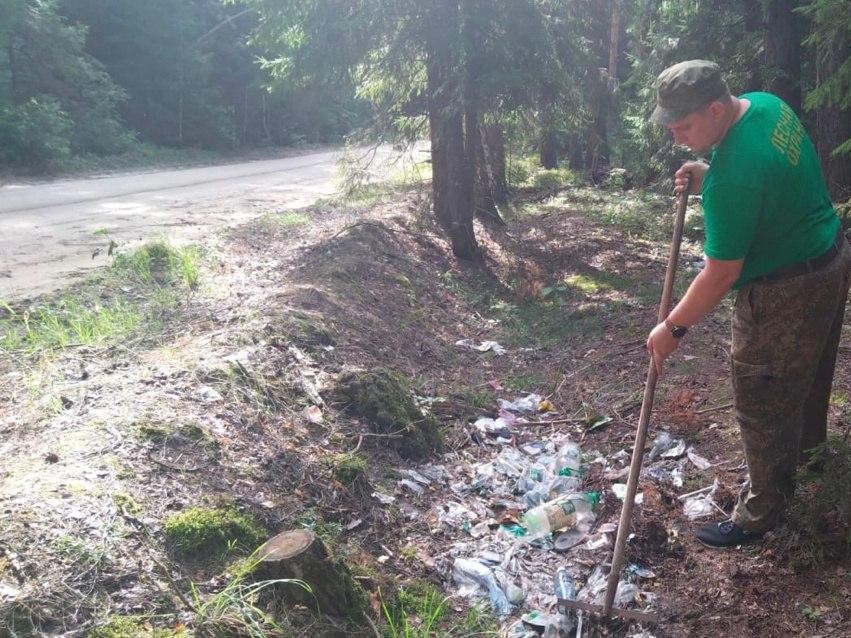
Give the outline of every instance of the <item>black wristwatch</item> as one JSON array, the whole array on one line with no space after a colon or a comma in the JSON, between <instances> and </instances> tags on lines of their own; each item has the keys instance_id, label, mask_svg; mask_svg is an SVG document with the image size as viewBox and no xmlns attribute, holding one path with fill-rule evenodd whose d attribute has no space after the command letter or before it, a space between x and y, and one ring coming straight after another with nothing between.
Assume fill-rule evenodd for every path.
<instances>
[{"instance_id":1,"label":"black wristwatch","mask_svg":"<svg viewBox=\"0 0 851 638\"><path fill-rule=\"evenodd\" d=\"M674 324L666 318L664 322L669 330L672 336L677 339L681 338L686 334L688 330L688 326L682 326Z\"/></svg>"}]
</instances>

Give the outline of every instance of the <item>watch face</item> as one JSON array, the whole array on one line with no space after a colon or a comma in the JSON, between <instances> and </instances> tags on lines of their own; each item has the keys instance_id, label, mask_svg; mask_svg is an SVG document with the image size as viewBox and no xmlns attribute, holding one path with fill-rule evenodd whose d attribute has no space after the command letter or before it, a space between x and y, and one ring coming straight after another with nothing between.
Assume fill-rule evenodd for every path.
<instances>
[{"instance_id":1,"label":"watch face","mask_svg":"<svg viewBox=\"0 0 851 638\"><path fill-rule=\"evenodd\" d=\"M687 331L687 327L683 326L674 326L671 330L672 336L676 338L680 338L684 336Z\"/></svg>"}]
</instances>

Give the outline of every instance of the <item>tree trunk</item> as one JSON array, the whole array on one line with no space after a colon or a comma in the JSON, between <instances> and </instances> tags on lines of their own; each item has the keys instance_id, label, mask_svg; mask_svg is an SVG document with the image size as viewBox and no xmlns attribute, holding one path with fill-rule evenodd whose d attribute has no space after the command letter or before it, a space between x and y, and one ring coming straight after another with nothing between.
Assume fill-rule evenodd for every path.
<instances>
[{"instance_id":1,"label":"tree trunk","mask_svg":"<svg viewBox=\"0 0 851 638\"><path fill-rule=\"evenodd\" d=\"M14 34L10 34L8 42L8 53L7 51L9 68L9 89L10 101L13 103L18 103L16 73L16 59L14 47Z\"/></svg>"},{"instance_id":2,"label":"tree trunk","mask_svg":"<svg viewBox=\"0 0 851 638\"><path fill-rule=\"evenodd\" d=\"M540 161L542 166L546 169L555 169L558 165L558 144L555 132L551 128L545 128L542 133L540 145Z\"/></svg>"},{"instance_id":3,"label":"tree trunk","mask_svg":"<svg viewBox=\"0 0 851 638\"><path fill-rule=\"evenodd\" d=\"M616 82L618 75L618 63L620 52L620 46L621 6L621 0L613 0L610 31L610 37L608 69L608 74L611 82Z\"/></svg>"},{"instance_id":4,"label":"tree trunk","mask_svg":"<svg viewBox=\"0 0 851 638\"><path fill-rule=\"evenodd\" d=\"M610 56L613 9L613 3L597 1L587 5L592 12L590 37L591 41L591 66L588 70L588 107L592 115L592 119L585 136L585 168L594 183L598 182L608 170L609 162L609 150L607 130L607 124L610 102L610 91L607 80L607 70Z\"/></svg>"},{"instance_id":5,"label":"tree trunk","mask_svg":"<svg viewBox=\"0 0 851 638\"><path fill-rule=\"evenodd\" d=\"M743 14L746 33L752 34L757 32L764 33L764 18L762 6L760 2L748 1L743 2ZM752 56L751 59L745 61L747 71L744 89L743 92L763 90L762 71L761 59L757 56Z\"/></svg>"},{"instance_id":6,"label":"tree trunk","mask_svg":"<svg viewBox=\"0 0 851 638\"><path fill-rule=\"evenodd\" d=\"M765 60L769 73L766 89L782 99L800 116L801 112L801 40L798 24L798 17L793 11L798 4L797 0L772 0L765 5L766 21L764 34Z\"/></svg>"},{"instance_id":7,"label":"tree trunk","mask_svg":"<svg viewBox=\"0 0 851 638\"><path fill-rule=\"evenodd\" d=\"M465 131L468 155L474 164L475 181L474 186L474 203L475 215L482 221L495 223L501 226L505 224L497 208L495 193L495 185L491 170L486 157L481 127L476 106L469 101L465 116Z\"/></svg>"},{"instance_id":8,"label":"tree trunk","mask_svg":"<svg viewBox=\"0 0 851 638\"><path fill-rule=\"evenodd\" d=\"M610 96L604 79L596 68L592 73L597 73L597 77L591 80L593 84L590 95L592 115L592 121L587 131L585 143L585 167L594 183L598 183L609 170L609 150L607 132L607 122Z\"/></svg>"},{"instance_id":9,"label":"tree trunk","mask_svg":"<svg viewBox=\"0 0 851 638\"><path fill-rule=\"evenodd\" d=\"M480 254L473 227L473 173L467 153L464 134L464 104L461 88L464 74L458 50L458 36L452 27L458 24L458 3L448 0L432 8L437 22L431 30L427 60L427 83L432 165L432 182L434 209L437 220L449 237L454 255L459 259L471 261L480 259Z\"/></svg>"},{"instance_id":10,"label":"tree trunk","mask_svg":"<svg viewBox=\"0 0 851 638\"><path fill-rule=\"evenodd\" d=\"M822 106L816 109L816 131L815 142L831 197L835 202L844 201L851 196L851 156L847 155L831 156L832 150L846 140L851 139L851 111L829 106ZM851 53L851 46L843 42L832 51L817 55L816 65L817 85L821 84L834 74Z\"/></svg>"},{"instance_id":11,"label":"tree trunk","mask_svg":"<svg viewBox=\"0 0 851 638\"><path fill-rule=\"evenodd\" d=\"M261 119L264 136L264 143L268 144L272 142L273 137L270 129L267 104L267 92L262 90L261 95L262 99L261 106L262 110Z\"/></svg>"},{"instance_id":12,"label":"tree trunk","mask_svg":"<svg viewBox=\"0 0 851 638\"><path fill-rule=\"evenodd\" d=\"M249 87L247 85L243 87L243 100L242 145L247 147L248 143L248 131Z\"/></svg>"},{"instance_id":13,"label":"tree trunk","mask_svg":"<svg viewBox=\"0 0 851 638\"><path fill-rule=\"evenodd\" d=\"M584 143L584 139L578 132L574 131L568 135L565 145L568 166L572 171L582 172L585 168L584 157L585 159Z\"/></svg>"},{"instance_id":14,"label":"tree trunk","mask_svg":"<svg viewBox=\"0 0 851 638\"><path fill-rule=\"evenodd\" d=\"M506 173L506 162L503 132L500 124L488 124L483 126L483 146L486 159L493 181L493 193L495 202L498 206L507 205L509 191Z\"/></svg>"},{"instance_id":15,"label":"tree trunk","mask_svg":"<svg viewBox=\"0 0 851 638\"><path fill-rule=\"evenodd\" d=\"M255 581L286 579L307 583L311 591L296 583L280 583L264 591L264 598L272 597L288 606L301 604L313 610L339 617L349 617L363 609L363 600L347 567L331 558L321 540L312 531L302 529L280 533L268 541L258 550L260 563L254 573Z\"/></svg>"}]
</instances>

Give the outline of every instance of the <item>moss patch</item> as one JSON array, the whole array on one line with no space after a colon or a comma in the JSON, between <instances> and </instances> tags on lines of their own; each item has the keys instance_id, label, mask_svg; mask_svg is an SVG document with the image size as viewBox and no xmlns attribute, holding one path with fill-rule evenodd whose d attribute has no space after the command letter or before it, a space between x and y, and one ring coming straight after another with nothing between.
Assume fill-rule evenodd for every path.
<instances>
[{"instance_id":1,"label":"moss patch","mask_svg":"<svg viewBox=\"0 0 851 638\"><path fill-rule=\"evenodd\" d=\"M147 618L139 616L114 616L105 624L92 630L87 634L87 638L173 638L187 635L183 629L161 629L153 628L148 622Z\"/></svg>"},{"instance_id":2,"label":"moss patch","mask_svg":"<svg viewBox=\"0 0 851 638\"><path fill-rule=\"evenodd\" d=\"M350 485L360 479L364 478L365 471L367 466L367 461L365 457L359 454L338 454L331 461L333 475L338 480L345 485Z\"/></svg>"},{"instance_id":3,"label":"moss patch","mask_svg":"<svg viewBox=\"0 0 851 638\"><path fill-rule=\"evenodd\" d=\"M117 509L131 515L136 515L141 512L141 508L137 501L129 493L123 492L118 492L113 494L113 502Z\"/></svg>"},{"instance_id":4,"label":"moss patch","mask_svg":"<svg viewBox=\"0 0 851 638\"><path fill-rule=\"evenodd\" d=\"M210 509L198 507L179 512L165 520L163 528L170 545L177 553L187 557L197 557L203 555L226 555L235 550L250 553L266 540L266 531L248 515L240 513L232 508L216 508Z\"/></svg>"},{"instance_id":5,"label":"moss patch","mask_svg":"<svg viewBox=\"0 0 851 638\"><path fill-rule=\"evenodd\" d=\"M372 371L344 373L339 380L335 393L335 399L340 402L348 413L368 420L376 433L392 435L386 441L405 458L422 458L442 448L442 442L437 423L433 417L424 414L414 402L411 390L398 374L385 369L377 369Z\"/></svg>"}]
</instances>

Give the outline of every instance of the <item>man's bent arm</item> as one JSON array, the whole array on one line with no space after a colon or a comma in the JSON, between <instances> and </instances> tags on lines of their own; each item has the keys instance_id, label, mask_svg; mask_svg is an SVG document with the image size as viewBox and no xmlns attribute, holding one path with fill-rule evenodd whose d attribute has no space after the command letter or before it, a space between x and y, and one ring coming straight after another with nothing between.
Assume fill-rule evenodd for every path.
<instances>
[{"instance_id":1,"label":"man's bent arm","mask_svg":"<svg viewBox=\"0 0 851 638\"><path fill-rule=\"evenodd\" d=\"M671 312L668 318L671 323L678 325L691 326L695 324L718 305L739 277L741 272L744 260L718 260L707 257L705 266L695 278L682 299Z\"/></svg>"},{"instance_id":2,"label":"man's bent arm","mask_svg":"<svg viewBox=\"0 0 851 638\"><path fill-rule=\"evenodd\" d=\"M690 327L715 308L739 277L744 260L716 260L707 257L705 266L692 282L684 297L671 312L667 318L671 324ZM678 346L680 340L674 337L664 322L657 325L651 332L647 341L647 348L653 358L658 374L662 374L663 362Z\"/></svg>"}]
</instances>

